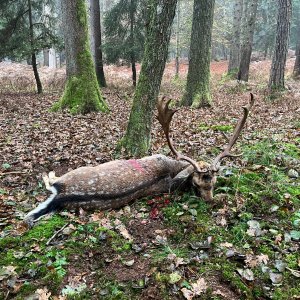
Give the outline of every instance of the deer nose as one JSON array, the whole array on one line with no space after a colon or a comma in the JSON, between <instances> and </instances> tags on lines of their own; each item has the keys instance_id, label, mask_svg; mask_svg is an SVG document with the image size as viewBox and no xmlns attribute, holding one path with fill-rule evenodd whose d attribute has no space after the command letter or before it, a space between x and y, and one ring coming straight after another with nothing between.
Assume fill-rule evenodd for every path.
<instances>
[{"instance_id":1,"label":"deer nose","mask_svg":"<svg viewBox=\"0 0 300 300\"><path fill-rule=\"evenodd\" d=\"M201 197L202 197L204 201L211 202L213 199L213 191L211 190L205 190L203 191L202 189L201 193Z\"/></svg>"}]
</instances>

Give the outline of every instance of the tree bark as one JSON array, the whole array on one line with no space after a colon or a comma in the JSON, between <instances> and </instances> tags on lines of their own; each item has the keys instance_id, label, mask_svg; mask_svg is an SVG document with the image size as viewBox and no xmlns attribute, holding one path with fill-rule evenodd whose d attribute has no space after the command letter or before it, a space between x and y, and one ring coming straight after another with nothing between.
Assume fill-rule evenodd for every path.
<instances>
[{"instance_id":1,"label":"tree bark","mask_svg":"<svg viewBox=\"0 0 300 300\"><path fill-rule=\"evenodd\" d=\"M194 7L191 40L189 66L187 80L186 91L182 101L183 105L196 107L211 106L210 80L210 72L211 50L211 40L215 0L194 0Z\"/></svg>"},{"instance_id":2,"label":"tree bark","mask_svg":"<svg viewBox=\"0 0 300 300\"><path fill-rule=\"evenodd\" d=\"M43 51L44 65L45 66L49 67L49 49L44 49Z\"/></svg>"},{"instance_id":3,"label":"tree bark","mask_svg":"<svg viewBox=\"0 0 300 300\"><path fill-rule=\"evenodd\" d=\"M238 80L246 81L247 82L249 78L249 71L252 51L253 43L253 39L255 27L256 17L258 4L258 0L251 0L251 4L248 8L246 4L245 7L246 5L244 12L244 20L245 22L244 27L244 31L243 44L241 49L240 62L238 74Z\"/></svg>"},{"instance_id":4,"label":"tree bark","mask_svg":"<svg viewBox=\"0 0 300 300\"><path fill-rule=\"evenodd\" d=\"M68 108L72 114L82 113L84 114L93 111L107 111L108 109L107 105L103 99L99 87L90 48L88 29L86 5L85 0L63 0L62 4L64 31L64 35L66 55L67 79L64 93L60 101L53 106L53 110Z\"/></svg>"},{"instance_id":5,"label":"tree bark","mask_svg":"<svg viewBox=\"0 0 300 300\"><path fill-rule=\"evenodd\" d=\"M99 0L90 0L90 9L91 27L91 31L94 40L92 44L94 56L96 74L98 82L101 87L106 87L106 83L103 66L102 44L101 25L101 21L100 16L101 18Z\"/></svg>"},{"instance_id":6,"label":"tree bark","mask_svg":"<svg viewBox=\"0 0 300 300\"><path fill-rule=\"evenodd\" d=\"M148 5L148 18L146 40L144 53L141 70L139 78L134 96L133 103L125 136L119 144L119 148L124 148L125 152L131 155L139 157L148 153L151 145L151 132L153 112L156 104L167 57L171 31L172 22L175 14L177 0L149 0Z\"/></svg>"},{"instance_id":7,"label":"tree bark","mask_svg":"<svg viewBox=\"0 0 300 300\"><path fill-rule=\"evenodd\" d=\"M131 60L132 74L133 86L136 87L136 66L135 51L134 47L135 43L134 38L134 33L135 15L135 4L136 6L135 0L131 0L130 3L130 36L131 52L130 56Z\"/></svg>"},{"instance_id":8,"label":"tree bark","mask_svg":"<svg viewBox=\"0 0 300 300\"><path fill-rule=\"evenodd\" d=\"M270 76L269 83L269 90L271 91L284 89L285 87L284 78L285 68L287 57L289 41L291 12L292 6L291 0L278 0L278 9L277 26L275 46L275 50L273 56Z\"/></svg>"},{"instance_id":9,"label":"tree bark","mask_svg":"<svg viewBox=\"0 0 300 300\"><path fill-rule=\"evenodd\" d=\"M36 82L37 90L38 94L40 94L44 91L43 90L37 67L36 56L34 46L34 35L33 26L32 13L32 9L31 0L28 0L28 7L29 23L30 27L29 30L30 38L31 56L32 67L33 69L34 75Z\"/></svg>"},{"instance_id":10,"label":"tree bark","mask_svg":"<svg viewBox=\"0 0 300 300\"><path fill-rule=\"evenodd\" d=\"M300 19L299 21L300 14L300 10L298 13L298 18L297 35L297 39L296 54L295 52L296 58L295 63L293 71L293 76L295 79L299 79L300 77Z\"/></svg>"},{"instance_id":11,"label":"tree bark","mask_svg":"<svg viewBox=\"0 0 300 300\"><path fill-rule=\"evenodd\" d=\"M241 38L241 23L243 11L243 0L235 0L234 7L233 15L232 32L232 37L230 49L230 55L228 69L228 73L231 74L237 74L240 62L240 58Z\"/></svg>"},{"instance_id":12,"label":"tree bark","mask_svg":"<svg viewBox=\"0 0 300 300\"><path fill-rule=\"evenodd\" d=\"M178 0L177 7L177 16L176 33L176 50L175 67L175 77L178 78L179 74L179 58L180 54L179 47L179 42L180 24L180 0Z\"/></svg>"}]
</instances>

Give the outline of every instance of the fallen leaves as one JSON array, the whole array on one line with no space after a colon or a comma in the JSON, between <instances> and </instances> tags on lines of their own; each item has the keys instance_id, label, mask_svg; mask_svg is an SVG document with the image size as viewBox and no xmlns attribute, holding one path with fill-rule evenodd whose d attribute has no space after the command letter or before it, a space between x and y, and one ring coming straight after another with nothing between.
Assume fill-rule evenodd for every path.
<instances>
[{"instance_id":1,"label":"fallen leaves","mask_svg":"<svg viewBox=\"0 0 300 300\"><path fill-rule=\"evenodd\" d=\"M189 300L193 299L195 296L199 296L206 291L207 287L207 284L204 278L199 278L196 282L191 284L191 288L190 289L184 288L181 289L181 291L186 299Z\"/></svg>"}]
</instances>

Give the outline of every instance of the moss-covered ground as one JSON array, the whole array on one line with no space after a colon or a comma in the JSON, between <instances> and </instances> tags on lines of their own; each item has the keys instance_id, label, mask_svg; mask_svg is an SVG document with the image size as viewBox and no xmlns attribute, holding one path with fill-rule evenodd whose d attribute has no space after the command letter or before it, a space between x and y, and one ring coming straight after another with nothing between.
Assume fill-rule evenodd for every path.
<instances>
[{"instance_id":1,"label":"moss-covered ground","mask_svg":"<svg viewBox=\"0 0 300 300\"><path fill-rule=\"evenodd\" d=\"M67 299L152 299L182 299L182 288L192 290L192 284L203 277L209 287L201 294L201 299L296 299L300 295L299 272L300 256L299 252L300 230L300 188L297 180L287 177L287 161L299 161L299 144L285 143L277 145L268 140L249 146L243 146L245 160L243 168L231 168L222 171L216 189L216 202L214 206L199 199L192 193L158 197L137 202L130 207L114 212L93 213L92 217L61 214L49 217L41 221L30 230L20 235L15 236L6 229L0 241L1 258L0 262L1 298L25 299L34 293L49 293L53 296L63 295ZM130 235L129 239L120 228L120 223ZM271 282L275 273L279 281ZM51 240L52 234L64 228ZM240 271L248 271L250 278ZM250 225L254 221L257 227Z\"/></svg>"}]
</instances>

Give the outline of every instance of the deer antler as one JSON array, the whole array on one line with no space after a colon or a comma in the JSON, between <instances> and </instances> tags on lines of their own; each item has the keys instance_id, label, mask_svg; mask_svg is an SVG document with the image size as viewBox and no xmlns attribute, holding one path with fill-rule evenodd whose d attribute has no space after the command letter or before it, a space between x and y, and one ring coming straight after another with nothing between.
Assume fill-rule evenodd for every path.
<instances>
[{"instance_id":1,"label":"deer antler","mask_svg":"<svg viewBox=\"0 0 300 300\"><path fill-rule=\"evenodd\" d=\"M222 153L219 154L213 161L210 169L215 172L219 170L221 160L226 157L232 157L237 156L230 153L230 151L233 146L236 142L245 124L250 111L254 103L254 95L250 92L251 97L248 106L244 107L243 106L244 113L242 117L239 120L230 139L228 144Z\"/></svg>"},{"instance_id":2,"label":"deer antler","mask_svg":"<svg viewBox=\"0 0 300 300\"><path fill-rule=\"evenodd\" d=\"M190 163L195 169L195 171L200 173L203 172L199 167L198 163L192 159L179 153L175 148L172 140L169 135L170 131L170 124L173 116L177 110L175 109L170 109L169 106L171 99L166 99L166 97L163 97L157 104L158 114L157 118L162 126L164 132L167 139L167 142L170 149L175 156L177 160L184 160Z\"/></svg>"}]
</instances>

